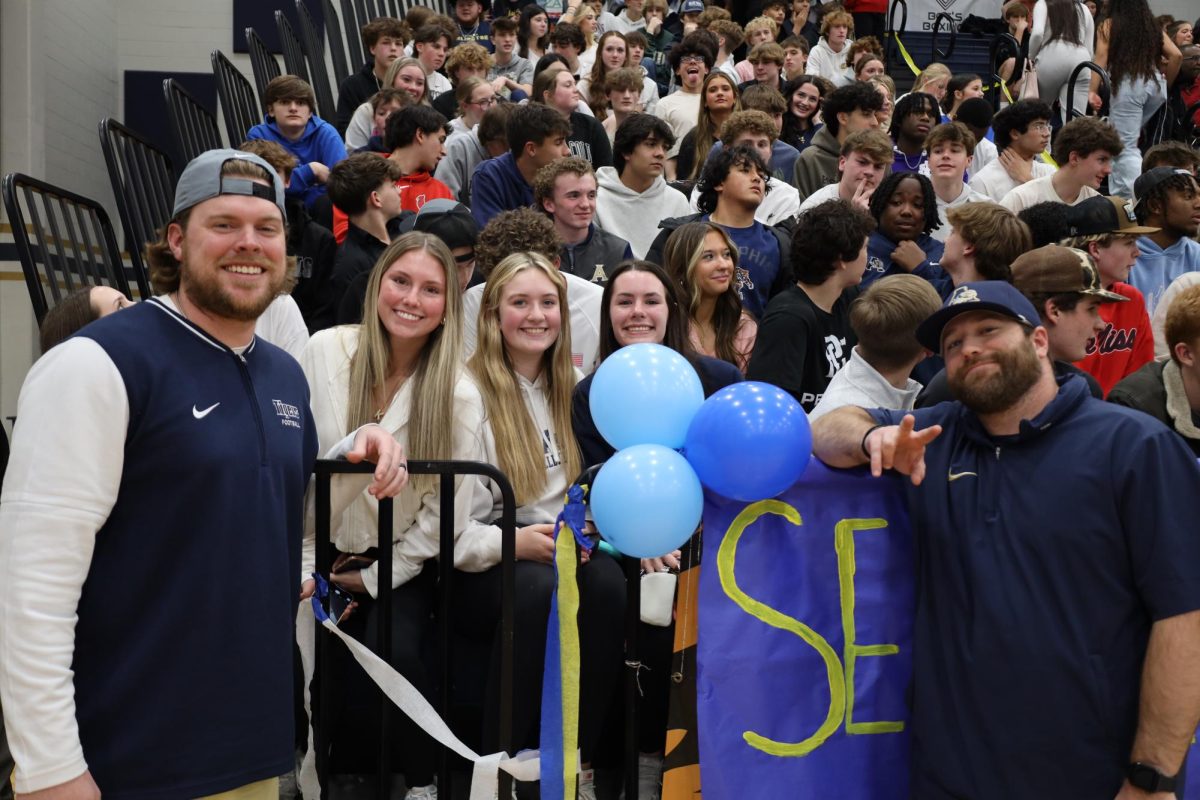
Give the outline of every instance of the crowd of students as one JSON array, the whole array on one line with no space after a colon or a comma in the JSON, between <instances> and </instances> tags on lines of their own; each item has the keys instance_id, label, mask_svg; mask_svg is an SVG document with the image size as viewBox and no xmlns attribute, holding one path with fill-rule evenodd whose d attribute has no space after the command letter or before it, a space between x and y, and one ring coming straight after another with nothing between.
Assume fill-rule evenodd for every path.
<instances>
[{"instance_id":1,"label":"crowd of students","mask_svg":"<svg viewBox=\"0 0 1200 800\"><path fill-rule=\"evenodd\" d=\"M365 426L381 425L412 458L484 460L507 474L517 495L516 745L536 747L545 623L554 581L551 528L567 487L586 469L612 456L589 411L590 372L620 347L639 342L664 343L695 365L707 395L742 379L767 381L788 391L815 420L847 405L908 411L959 397L941 355L913 332L946 303L980 282L1007 284L1036 311L1055 376L1081 378L1091 396L1146 411L1200 452L1200 189L1188 115L1200 95L1200 53L1186 21L1155 20L1145 0L1110 0L1100 9L1064 0L1009 3L1002 16L1022 48L1004 66L1013 99L994 114L980 78L932 63L900 97L882 53L883 6L871 0L813 6L806 0L705 5L701 0L630 0L616 8L596 0L516 6L455 0L451 17L417 6L401 19L374 19L360 31L369 60L341 83L335 119L319 119L312 87L296 76L280 76L265 87L263 121L240 147L271 173L246 168L242 180L278 182L290 276L253 318L256 336L289 352L304 370L318 450L324 454ZM499 610L499 493L487 480L460 477L454 501L457 632L481 654L472 680L483 686L481 746L493 750L499 699L494 646ZM396 495L390 663L429 695L439 672L429 659L440 513L437 484L416 476ZM582 797L595 797L592 763L603 756L622 659L625 584L616 560L596 550L580 569L584 685L581 709ZM376 495L363 492L335 519L333 584L358 598L346 629L369 640L377 611ZM359 769L371 709L363 678L341 665L346 694L332 715L335 771ZM108 289L77 292L50 312L41 332L44 351L129 303ZM650 676L641 738L640 797L658 797L665 729L665 673ZM411 798L435 798L430 740L408 725L393 760ZM151 249L155 290L175 299L185 256L169 229ZM1111 98L1084 82L1068 98L1065 78L1080 60L1095 60L1110 71ZM643 562L649 571L679 567L679 552ZM158 305L203 327L178 298ZM646 633L664 662L671 644ZM303 576L314 569L311 548L305 548Z\"/></svg>"}]
</instances>

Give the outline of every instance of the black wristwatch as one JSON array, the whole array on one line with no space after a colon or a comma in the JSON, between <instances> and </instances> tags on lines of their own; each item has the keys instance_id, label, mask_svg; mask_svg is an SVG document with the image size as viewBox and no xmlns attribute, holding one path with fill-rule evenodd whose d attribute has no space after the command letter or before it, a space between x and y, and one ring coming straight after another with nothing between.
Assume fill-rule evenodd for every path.
<instances>
[{"instance_id":1,"label":"black wristwatch","mask_svg":"<svg viewBox=\"0 0 1200 800\"><path fill-rule=\"evenodd\" d=\"M1126 776L1130 784L1137 788L1150 793L1165 792L1172 792L1176 789L1177 783L1176 776L1166 776L1155 767L1141 762L1133 762L1126 768Z\"/></svg>"}]
</instances>

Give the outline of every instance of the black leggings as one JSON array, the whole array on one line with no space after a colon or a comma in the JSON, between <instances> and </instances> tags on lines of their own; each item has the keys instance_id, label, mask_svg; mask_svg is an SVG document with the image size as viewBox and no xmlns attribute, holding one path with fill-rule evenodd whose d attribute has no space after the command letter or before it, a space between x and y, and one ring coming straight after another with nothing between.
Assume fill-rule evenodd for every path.
<instances>
[{"instance_id":1,"label":"black leggings","mask_svg":"<svg viewBox=\"0 0 1200 800\"><path fill-rule=\"evenodd\" d=\"M608 710L623 660L623 621L626 593L624 576L618 562L596 550L579 572L581 665L580 744L584 760L589 761ZM516 594L514 613L514 749L537 748L547 623L555 576L553 565L521 560L515 564ZM482 573L455 572L453 611L456 628L466 637L492 642L484 713L483 752L494 752L498 749L500 649L496 646L499 629L501 598L501 570L498 565Z\"/></svg>"},{"instance_id":2,"label":"black leggings","mask_svg":"<svg viewBox=\"0 0 1200 800\"><path fill-rule=\"evenodd\" d=\"M344 697L344 705L334 710L336 735L333 742L345 742L349 747L343 748L334 763L336 772L372 772L376 768L378 753L379 710L382 702L391 715L392 745L392 769L404 773L408 787L433 784L438 744L388 700L381 701L379 691L343 647L334 649L340 656L335 674L346 683L344 691L335 690L335 696ZM391 652L387 662L408 680L432 703L434 697L435 675L432 616L435 602L436 562L430 560L419 575L391 592ZM379 602L366 595L358 595L359 606L342 626L347 633L377 652Z\"/></svg>"}]
</instances>

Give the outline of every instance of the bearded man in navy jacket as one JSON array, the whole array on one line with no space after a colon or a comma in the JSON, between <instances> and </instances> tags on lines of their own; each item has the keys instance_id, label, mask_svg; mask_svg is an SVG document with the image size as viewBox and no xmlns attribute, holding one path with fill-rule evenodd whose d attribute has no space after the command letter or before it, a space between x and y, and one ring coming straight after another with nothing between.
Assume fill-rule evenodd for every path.
<instances>
[{"instance_id":1,"label":"bearded man in navy jacket","mask_svg":"<svg viewBox=\"0 0 1200 800\"><path fill-rule=\"evenodd\" d=\"M1194 457L1178 436L1151 416L1096 400L1078 375L1056 377L1048 356L1048 335L1031 303L1007 282L963 283L917 331L918 341L944 357L949 385L957 400L910 412L845 407L814 424L814 452L831 467L870 465L875 476L889 468L912 477L906 488L916 541L917 595L912 706L912 797L919 798L1169 798L1183 788L1179 773L1200 716L1200 539L1194 532L1200 509L1200 474Z\"/></svg>"}]
</instances>

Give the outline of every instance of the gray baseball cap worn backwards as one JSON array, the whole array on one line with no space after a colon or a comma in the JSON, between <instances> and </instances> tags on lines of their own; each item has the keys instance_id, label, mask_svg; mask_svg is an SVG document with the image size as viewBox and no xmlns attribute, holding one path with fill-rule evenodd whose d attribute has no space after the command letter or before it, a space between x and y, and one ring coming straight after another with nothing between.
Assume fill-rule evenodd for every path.
<instances>
[{"instance_id":1,"label":"gray baseball cap worn backwards","mask_svg":"<svg viewBox=\"0 0 1200 800\"><path fill-rule=\"evenodd\" d=\"M279 209L285 222L287 218L284 201L284 188L278 174L267 162L257 155L233 149L219 149L205 152L193 159L186 167L180 177L176 190L173 218L177 218L182 213L204 201L222 195L239 195L259 197L273 202ZM223 165L232 160L245 160L262 167L271 178L273 184L269 186L240 176L222 176Z\"/></svg>"}]
</instances>

